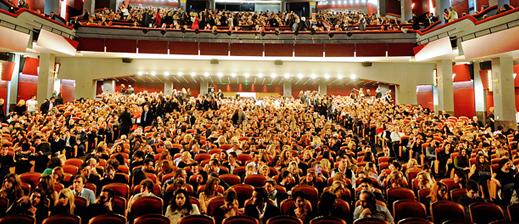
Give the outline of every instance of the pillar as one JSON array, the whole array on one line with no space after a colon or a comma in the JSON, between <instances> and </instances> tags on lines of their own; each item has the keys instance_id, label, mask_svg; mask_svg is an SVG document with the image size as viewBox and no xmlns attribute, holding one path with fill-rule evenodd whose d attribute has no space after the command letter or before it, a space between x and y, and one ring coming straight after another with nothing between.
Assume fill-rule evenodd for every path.
<instances>
[{"instance_id":1,"label":"pillar","mask_svg":"<svg viewBox=\"0 0 519 224\"><path fill-rule=\"evenodd\" d=\"M286 0L281 0L280 8L280 12L286 12L287 10L286 4L287 4Z\"/></svg>"},{"instance_id":2,"label":"pillar","mask_svg":"<svg viewBox=\"0 0 519 224\"><path fill-rule=\"evenodd\" d=\"M187 0L179 0L179 8L184 10L185 12L187 8Z\"/></svg>"},{"instance_id":3,"label":"pillar","mask_svg":"<svg viewBox=\"0 0 519 224\"><path fill-rule=\"evenodd\" d=\"M75 94L75 98L78 99L82 98L89 99L93 99L95 98L96 88L96 81L92 79L86 78L82 79L76 79Z\"/></svg>"},{"instance_id":4,"label":"pillar","mask_svg":"<svg viewBox=\"0 0 519 224\"><path fill-rule=\"evenodd\" d=\"M324 82L320 82L318 87L318 91L320 95L327 95L327 84Z\"/></svg>"},{"instance_id":5,"label":"pillar","mask_svg":"<svg viewBox=\"0 0 519 224\"><path fill-rule=\"evenodd\" d=\"M11 77L11 81L9 81L8 87L7 98L4 103L6 106L5 110L9 112L10 106L10 105L14 105L17 104L18 90L18 83L20 71L20 65L21 55L17 54L15 54L13 58L13 61L15 64Z\"/></svg>"},{"instance_id":6,"label":"pillar","mask_svg":"<svg viewBox=\"0 0 519 224\"><path fill-rule=\"evenodd\" d=\"M502 125L505 129L510 128L516 129L516 117L515 94L514 88L513 67L513 58L510 56L501 56L501 57L492 59L492 78L494 105L494 109L495 123L496 127Z\"/></svg>"},{"instance_id":7,"label":"pillar","mask_svg":"<svg viewBox=\"0 0 519 224\"><path fill-rule=\"evenodd\" d=\"M163 92L165 96L172 96L173 92L173 81L171 80L169 80L164 83L164 88Z\"/></svg>"},{"instance_id":8,"label":"pillar","mask_svg":"<svg viewBox=\"0 0 519 224\"><path fill-rule=\"evenodd\" d=\"M437 87L438 101L438 106L437 111L443 111L451 115L454 115L454 105L453 88L452 73L453 75L452 66L452 62L449 60L443 60L438 62L437 62L436 66L437 70L438 88Z\"/></svg>"},{"instance_id":9,"label":"pillar","mask_svg":"<svg viewBox=\"0 0 519 224\"><path fill-rule=\"evenodd\" d=\"M491 7L499 4L499 0L489 0L488 2L488 6Z\"/></svg>"},{"instance_id":10,"label":"pillar","mask_svg":"<svg viewBox=\"0 0 519 224\"><path fill-rule=\"evenodd\" d=\"M54 12L54 14L59 15L60 13L60 1L58 0L45 0L44 3L44 13L48 15L50 15L51 12Z\"/></svg>"},{"instance_id":11,"label":"pillar","mask_svg":"<svg viewBox=\"0 0 519 224\"><path fill-rule=\"evenodd\" d=\"M37 99L38 103L42 103L53 95L54 86L55 72L54 73L55 56L51 54L47 53L41 53L39 59L39 71L38 78L37 95Z\"/></svg>"},{"instance_id":12,"label":"pillar","mask_svg":"<svg viewBox=\"0 0 519 224\"><path fill-rule=\"evenodd\" d=\"M200 83L200 93L201 95L205 95L208 94L208 81L206 80L201 80Z\"/></svg>"},{"instance_id":13,"label":"pillar","mask_svg":"<svg viewBox=\"0 0 519 224\"><path fill-rule=\"evenodd\" d=\"M400 0L401 6L401 22L404 22L402 23L409 21L411 18L412 20L412 0Z\"/></svg>"},{"instance_id":14,"label":"pillar","mask_svg":"<svg viewBox=\"0 0 519 224\"><path fill-rule=\"evenodd\" d=\"M316 1L314 0L310 0L309 3L310 12L309 13L309 17L312 13L316 13L317 11L316 5L317 5Z\"/></svg>"},{"instance_id":15,"label":"pillar","mask_svg":"<svg viewBox=\"0 0 519 224\"><path fill-rule=\"evenodd\" d=\"M480 121L485 121L486 119L485 114L486 116L485 110L486 112L486 101L485 92L480 74L480 64L479 62L475 62L474 64L473 62L474 85L474 93L475 105L476 115Z\"/></svg>"},{"instance_id":16,"label":"pillar","mask_svg":"<svg viewBox=\"0 0 519 224\"><path fill-rule=\"evenodd\" d=\"M115 93L116 87L115 80L104 80L103 83L103 93Z\"/></svg>"},{"instance_id":17,"label":"pillar","mask_svg":"<svg viewBox=\"0 0 519 224\"><path fill-rule=\"evenodd\" d=\"M435 15L438 16L438 17L442 23L445 21L443 15L443 10L449 8L451 5L450 0L434 0L436 1L435 8ZM458 16L461 17L461 14Z\"/></svg>"},{"instance_id":18,"label":"pillar","mask_svg":"<svg viewBox=\"0 0 519 224\"><path fill-rule=\"evenodd\" d=\"M292 97L292 87L290 82L288 81L284 81L283 84L283 96L286 97Z\"/></svg>"},{"instance_id":19,"label":"pillar","mask_svg":"<svg viewBox=\"0 0 519 224\"><path fill-rule=\"evenodd\" d=\"M502 7L506 4L510 5L510 0L498 0L497 3L499 7Z\"/></svg>"},{"instance_id":20,"label":"pillar","mask_svg":"<svg viewBox=\"0 0 519 224\"><path fill-rule=\"evenodd\" d=\"M93 15L95 12L95 0L85 0L84 2L83 9L86 9L89 14L89 15Z\"/></svg>"}]
</instances>

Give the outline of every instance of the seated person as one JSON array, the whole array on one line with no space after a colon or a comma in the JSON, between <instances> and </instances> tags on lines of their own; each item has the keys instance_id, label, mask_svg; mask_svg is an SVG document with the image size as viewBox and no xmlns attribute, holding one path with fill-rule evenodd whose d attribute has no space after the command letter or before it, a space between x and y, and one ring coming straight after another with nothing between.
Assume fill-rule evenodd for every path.
<instances>
[{"instance_id":1,"label":"seated person","mask_svg":"<svg viewBox=\"0 0 519 224\"><path fill-rule=\"evenodd\" d=\"M359 198L360 204L354 211L353 218L355 221L364 218L370 217L379 219L387 222L391 224L394 224L394 221L392 215L386 207L376 204L376 200L375 195L371 192L364 190L360 194Z\"/></svg>"}]
</instances>

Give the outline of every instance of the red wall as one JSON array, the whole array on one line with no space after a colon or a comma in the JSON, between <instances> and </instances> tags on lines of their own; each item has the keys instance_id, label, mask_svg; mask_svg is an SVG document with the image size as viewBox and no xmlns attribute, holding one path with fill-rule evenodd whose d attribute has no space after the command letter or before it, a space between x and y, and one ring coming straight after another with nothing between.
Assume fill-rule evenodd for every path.
<instances>
[{"instance_id":1,"label":"red wall","mask_svg":"<svg viewBox=\"0 0 519 224\"><path fill-rule=\"evenodd\" d=\"M417 100L417 104L421 105L422 107L430 109L431 111L434 110L433 95L433 86L431 85L420 85L416 87Z\"/></svg>"},{"instance_id":2,"label":"red wall","mask_svg":"<svg viewBox=\"0 0 519 224\"><path fill-rule=\"evenodd\" d=\"M12 77L12 75L14 68L15 64L14 62L10 62L4 61L5 62L1 62L1 80L8 81L10 81Z\"/></svg>"},{"instance_id":3,"label":"red wall","mask_svg":"<svg viewBox=\"0 0 519 224\"><path fill-rule=\"evenodd\" d=\"M469 13L468 10L468 0L453 0L452 2L452 6L457 12L459 17L461 17L463 13Z\"/></svg>"},{"instance_id":4,"label":"red wall","mask_svg":"<svg viewBox=\"0 0 519 224\"><path fill-rule=\"evenodd\" d=\"M456 74L456 75L453 81L456 82L470 81L471 79L471 73L469 64L461 64L457 65L454 65L453 68L453 73Z\"/></svg>"},{"instance_id":5,"label":"red wall","mask_svg":"<svg viewBox=\"0 0 519 224\"><path fill-rule=\"evenodd\" d=\"M401 14L401 8L400 1L396 0L387 0L385 1L386 5L386 13L391 13L399 15Z\"/></svg>"},{"instance_id":6,"label":"red wall","mask_svg":"<svg viewBox=\"0 0 519 224\"><path fill-rule=\"evenodd\" d=\"M510 5L514 6L515 7L519 7L519 0L510 0Z\"/></svg>"},{"instance_id":7,"label":"red wall","mask_svg":"<svg viewBox=\"0 0 519 224\"><path fill-rule=\"evenodd\" d=\"M292 88L292 96L294 97L298 97L301 90L302 91L318 91L319 88L317 84L303 85L297 85L293 84L291 88Z\"/></svg>"},{"instance_id":8,"label":"red wall","mask_svg":"<svg viewBox=\"0 0 519 224\"><path fill-rule=\"evenodd\" d=\"M283 86L279 85L265 85L251 84L247 85L241 84L214 84L213 86L215 90L215 91L222 90L222 92L251 92L272 93L278 93L279 95L283 95Z\"/></svg>"},{"instance_id":9,"label":"red wall","mask_svg":"<svg viewBox=\"0 0 519 224\"><path fill-rule=\"evenodd\" d=\"M480 10L481 12L482 6L487 5L485 6L489 6L489 0L476 0L477 11L479 12Z\"/></svg>"},{"instance_id":10,"label":"red wall","mask_svg":"<svg viewBox=\"0 0 519 224\"><path fill-rule=\"evenodd\" d=\"M457 82L453 83L454 106L455 116L464 116L471 117L475 115L475 107L474 90L473 81L465 81L463 82Z\"/></svg>"},{"instance_id":11,"label":"red wall","mask_svg":"<svg viewBox=\"0 0 519 224\"><path fill-rule=\"evenodd\" d=\"M74 95L75 89L75 80L70 80L62 79L61 82L60 92L61 92L64 102L71 102L75 100L75 93Z\"/></svg>"},{"instance_id":12,"label":"red wall","mask_svg":"<svg viewBox=\"0 0 519 224\"><path fill-rule=\"evenodd\" d=\"M6 81L0 80L0 99L4 99L4 104L6 104L7 100L7 93L8 85L8 81ZM5 113L5 111L6 107L4 105L3 109Z\"/></svg>"},{"instance_id":13,"label":"red wall","mask_svg":"<svg viewBox=\"0 0 519 224\"><path fill-rule=\"evenodd\" d=\"M31 98L33 96L37 95L37 88L38 78L39 77L31 75L21 74L19 75L18 84L18 100L22 99L26 100Z\"/></svg>"},{"instance_id":14,"label":"red wall","mask_svg":"<svg viewBox=\"0 0 519 224\"><path fill-rule=\"evenodd\" d=\"M22 71L23 74L37 76L38 74L39 60L38 58L26 57L25 56L25 60Z\"/></svg>"}]
</instances>

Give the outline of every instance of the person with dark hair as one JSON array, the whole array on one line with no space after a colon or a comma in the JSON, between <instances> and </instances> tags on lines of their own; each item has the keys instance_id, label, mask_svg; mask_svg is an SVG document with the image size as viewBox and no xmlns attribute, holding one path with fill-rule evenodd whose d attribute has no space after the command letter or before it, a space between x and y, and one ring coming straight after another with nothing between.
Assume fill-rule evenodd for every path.
<instances>
[{"instance_id":1,"label":"person with dark hair","mask_svg":"<svg viewBox=\"0 0 519 224\"><path fill-rule=\"evenodd\" d=\"M508 203L510 201L514 188L514 177L517 172L513 163L510 159L506 158L499 160L499 166L497 172L495 172L495 177L491 179L496 183L500 190L500 196L503 201Z\"/></svg>"},{"instance_id":2,"label":"person with dark hair","mask_svg":"<svg viewBox=\"0 0 519 224\"><path fill-rule=\"evenodd\" d=\"M237 194L235 190L231 189L230 189L225 192L224 199L224 204L218 208L215 212L215 220L217 224L222 223L223 219L231 217L240 215L239 206L239 204L237 198Z\"/></svg>"},{"instance_id":3,"label":"person with dark hair","mask_svg":"<svg viewBox=\"0 0 519 224\"><path fill-rule=\"evenodd\" d=\"M458 197L457 203L461 204L462 206L467 207L471 204L475 202L481 202L483 201L479 195L478 196L479 187L477 183L473 181L469 181L467 184L467 188L466 186L467 192L459 198Z\"/></svg>"},{"instance_id":4,"label":"person with dark hair","mask_svg":"<svg viewBox=\"0 0 519 224\"><path fill-rule=\"evenodd\" d=\"M14 172L15 166L14 155L9 155L9 144L3 143L1 148L0 149L0 179L4 179L4 177L10 173Z\"/></svg>"},{"instance_id":5,"label":"person with dark hair","mask_svg":"<svg viewBox=\"0 0 519 224\"><path fill-rule=\"evenodd\" d=\"M86 215L90 218L100 215L112 213L114 213L114 203L113 205L114 192L110 189L103 189L96 201L95 203L89 205L87 210L84 215Z\"/></svg>"},{"instance_id":6,"label":"person with dark hair","mask_svg":"<svg viewBox=\"0 0 519 224\"><path fill-rule=\"evenodd\" d=\"M85 198L89 203L90 204L96 203L95 202L95 195L93 191L84 187L85 182L86 184L86 179L84 176L80 175L76 175L74 178L73 183L72 190L73 188L73 194L76 196Z\"/></svg>"},{"instance_id":7,"label":"person with dark hair","mask_svg":"<svg viewBox=\"0 0 519 224\"><path fill-rule=\"evenodd\" d=\"M332 216L337 217L336 206L336 200L337 198L335 194L331 192L327 191L326 191L324 192L323 192L320 198L318 205L318 216L326 216L324 217Z\"/></svg>"},{"instance_id":8,"label":"person with dark hair","mask_svg":"<svg viewBox=\"0 0 519 224\"><path fill-rule=\"evenodd\" d=\"M182 218L186 216L192 215L196 215L200 214L199 210L196 204L191 204L190 197L187 191L183 189L179 189L175 191L175 192L166 210L165 216L170 219L170 223L177 223Z\"/></svg>"},{"instance_id":9,"label":"person with dark hair","mask_svg":"<svg viewBox=\"0 0 519 224\"><path fill-rule=\"evenodd\" d=\"M24 196L24 193L22 189L19 181L15 174L9 174L4 178L2 186L0 190L0 197L9 199L9 206L10 206L23 196Z\"/></svg>"},{"instance_id":10,"label":"person with dark hair","mask_svg":"<svg viewBox=\"0 0 519 224\"><path fill-rule=\"evenodd\" d=\"M30 197L26 196L23 196L14 203L8 209L6 213L8 215L24 215L34 217L36 210L32 205Z\"/></svg>"},{"instance_id":11,"label":"person with dark hair","mask_svg":"<svg viewBox=\"0 0 519 224\"><path fill-rule=\"evenodd\" d=\"M360 194L359 199L360 205L355 208L353 216L353 221L357 220L370 217L379 219L387 222L391 224L395 224L392 216L388 209L385 207L377 204L375 196L372 192L364 190Z\"/></svg>"},{"instance_id":12,"label":"person with dark hair","mask_svg":"<svg viewBox=\"0 0 519 224\"><path fill-rule=\"evenodd\" d=\"M213 198L217 196L221 195L217 190L218 187L220 182L220 179L215 177L210 177L212 178L209 178L205 186L204 192L199 192L199 197L200 209L202 213L206 213L207 211L207 206L209 201Z\"/></svg>"},{"instance_id":13,"label":"person with dark hair","mask_svg":"<svg viewBox=\"0 0 519 224\"><path fill-rule=\"evenodd\" d=\"M256 188L253 192L251 203L252 207L247 206L246 209L246 213L253 214L257 213L261 222L262 223L266 223L266 221L270 218L275 216L280 215L280 211L278 207L273 204L268 198L268 194L264 188ZM256 210L255 212L253 211Z\"/></svg>"},{"instance_id":14,"label":"person with dark hair","mask_svg":"<svg viewBox=\"0 0 519 224\"><path fill-rule=\"evenodd\" d=\"M293 194L292 198L295 202L295 209L289 211L289 215L297 218L301 220L305 223L309 223L315 216L314 212L312 209L311 203L306 199L304 193L300 191L299 191Z\"/></svg>"},{"instance_id":15,"label":"person with dark hair","mask_svg":"<svg viewBox=\"0 0 519 224\"><path fill-rule=\"evenodd\" d=\"M138 193L134 195L131 196L128 202L128 214L131 214L130 208L131 210L132 205L137 199L142 197L147 196L158 197L153 193L154 187L155 185L151 179L145 179L140 182L140 193Z\"/></svg>"},{"instance_id":16,"label":"person with dark hair","mask_svg":"<svg viewBox=\"0 0 519 224\"><path fill-rule=\"evenodd\" d=\"M42 223L44 219L48 217L49 213L49 205L48 207L49 202L46 198L44 193L42 189L38 188L35 188L30 196L31 203L33 207L36 209L35 213L36 223Z\"/></svg>"}]
</instances>

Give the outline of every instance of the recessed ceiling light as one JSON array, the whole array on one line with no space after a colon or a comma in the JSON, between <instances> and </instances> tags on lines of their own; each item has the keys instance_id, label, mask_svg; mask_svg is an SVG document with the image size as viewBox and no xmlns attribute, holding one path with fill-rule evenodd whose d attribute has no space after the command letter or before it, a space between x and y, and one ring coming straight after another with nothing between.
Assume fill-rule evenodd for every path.
<instances>
[{"instance_id":1,"label":"recessed ceiling light","mask_svg":"<svg viewBox=\"0 0 519 224\"><path fill-rule=\"evenodd\" d=\"M209 72L204 72L204 76L207 77L209 77L210 73L209 75Z\"/></svg>"},{"instance_id":2,"label":"recessed ceiling light","mask_svg":"<svg viewBox=\"0 0 519 224\"><path fill-rule=\"evenodd\" d=\"M273 79L277 77L277 74L275 73L271 73L271 78L273 78Z\"/></svg>"},{"instance_id":3,"label":"recessed ceiling light","mask_svg":"<svg viewBox=\"0 0 519 224\"><path fill-rule=\"evenodd\" d=\"M183 74L183 72L179 72L181 71L177 72L178 77L179 76L182 76Z\"/></svg>"},{"instance_id":4,"label":"recessed ceiling light","mask_svg":"<svg viewBox=\"0 0 519 224\"><path fill-rule=\"evenodd\" d=\"M338 74L337 77L337 79L341 80L343 78L342 74Z\"/></svg>"},{"instance_id":5,"label":"recessed ceiling light","mask_svg":"<svg viewBox=\"0 0 519 224\"><path fill-rule=\"evenodd\" d=\"M316 79L317 78L316 74L311 74L311 79Z\"/></svg>"},{"instance_id":6,"label":"recessed ceiling light","mask_svg":"<svg viewBox=\"0 0 519 224\"><path fill-rule=\"evenodd\" d=\"M232 74L231 72L231 77L235 78L237 75L234 71Z\"/></svg>"},{"instance_id":7,"label":"recessed ceiling light","mask_svg":"<svg viewBox=\"0 0 519 224\"><path fill-rule=\"evenodd\" d=\"M285 79L289 79L290 78L290 74L289 73L285 73L284 76Z\"/></svg>"},{"instance_id":8,"label":"recessed ceiling light","mask_svg":"<svg viewBox=\"0 0 519 224\"><path fill-rule=\"evenodd\" d=\"M150 74L153 76L156 76L157 73L154 71L153 70Z\"/></svg>"},{"instance_id":9,"label":"recessed ceiling light","mask_svg":"<svg viewBox=\"0 0 519 224\"><path fill-rule=\"evenodd\" d=\"M195 72L191 72L191 76L196 76L198 74Z\"/></svg>"},{"instance_id":10,"label":"recessed ceiling light","mask_svg":"<svg viewBox=\"0 0 519 224\"><path fill-rule=\"evenodd\" d=\"M248 73L244 73L244 77L247 78L251 77L250 76L250 74Z\"/></svg>"},{"instance_id":11,"label":"recessed ceiling light","mask_svg":"<svg viewBox=\"0 0 519 224\"><path fill-rule=\"evenodd\" d=\"M257 74L258 79L259 78L263 78L263 72L262 74L261 72Z\"/></svg>"},{"instance_id":12,"label":"recessed ceiling light","mask_svg":"<svg viewBox=\"0 0 519 224\"><path fill-rule=\"evenodd\" d=\"M220 79L223 75L223 73L222 72L218 72L217 75Z\"/></svg>"},{"instance_id":13,"label":"recessed ceiling light","mask_svg":"<svg viewBox=\"0 0 519 224\"><path fill-rule=\"evenodd\" d=\"M169 76L170 74L170 73L166 71L167 72L162 73L165 75L163 76Z\"/></svg>"},{"instance_id":14,"label":"recessed ceiling light","mask_svg":"<svg viewBox=\"0 0 519 224\"><path fill-rule=\"evenodd\" d=\"M298 79L301 79L305 76L301 73L298 73L297 75Z\"/></svg>"},{"instance_id":15,"label":"recessed ceiling light","mask_svg":"<svg viewBox=\"0 0 519 224\"><path fill-rule=\"evenodd\" d=\"M329 74L325 74L324 77L327 81L328 80L330 79L330 75Z\"/></svg>"},{"instance_id":16,"label":"recessed ceiling light","mask_svg":"<svg viewBox=\"0 0 519 224\"><path fill-rule=\"evenodd\" d=\"M354 80L358 78L357 77L355 74L351 74L350 77L350 79Z\"/></svg>"},{"instance_id":17,"label":"recessed ceiling light","mask_svg":"<svg viewBox=\"0 0 519 224\"><path fill-rule=\"evenodd\" d=\"M140 71L136 74L139 76L141 76L145 73L141 71Z\"/></svg>"}]
</instances>

